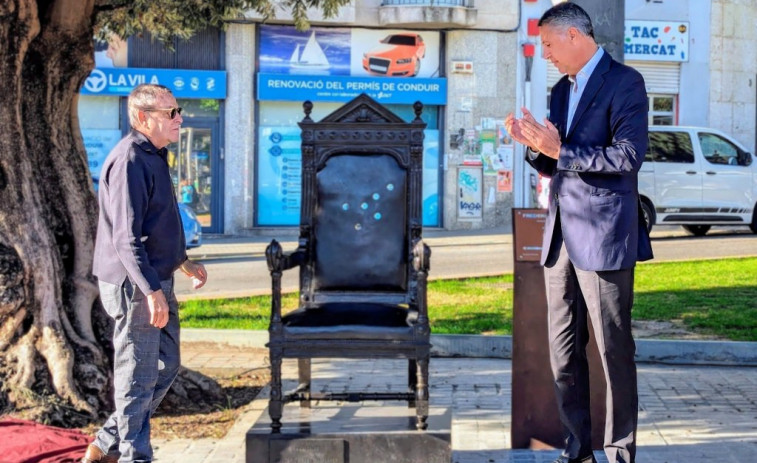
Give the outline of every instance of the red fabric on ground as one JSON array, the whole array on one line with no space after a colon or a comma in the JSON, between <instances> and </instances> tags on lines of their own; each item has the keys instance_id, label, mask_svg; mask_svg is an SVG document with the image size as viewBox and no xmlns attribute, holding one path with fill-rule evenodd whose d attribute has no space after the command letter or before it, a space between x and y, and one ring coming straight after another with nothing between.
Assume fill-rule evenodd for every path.
<instances>
[{"instance_id":1,"label":"red fabric on ground","mask_svg":"<svg viewBox=\"0 0 757 463\"><path fill-rule=\"evenodd\" d=\"M88 444L92 441L92 437L80 431L47 426L30 421L8 418L0 418L0 463L78 463L84 456Z\"/></svg>"}]
</instances>

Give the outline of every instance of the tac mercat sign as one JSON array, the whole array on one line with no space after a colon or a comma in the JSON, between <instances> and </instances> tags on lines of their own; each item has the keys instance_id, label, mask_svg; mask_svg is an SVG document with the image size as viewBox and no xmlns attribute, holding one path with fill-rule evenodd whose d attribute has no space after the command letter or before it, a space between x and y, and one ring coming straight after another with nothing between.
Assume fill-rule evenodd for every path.
<instances>
[{"instance_id":1,"label":"tac mercat sign","mask_svg":"<svg viewBox=\"0 0 757 463\"><path fill-rule=\"evenodd\" d=\"M645 61L685 62L689 60L689 26L688 22L672 21L655 21L625 20L624 56L626 60Z\"/></svg>"},{"instance_id":2,"label":"tac mercat sign","mask_svg":"<svg viewBox=\"0 0 757 463\"><path fill-rule=\"evenodd\" d=\"M137 68L97 68L93 70L82 87L81 93L86 95L107 96L128 96L134 87L140 84L147 83L164 85L170 89L176 98L226 99L226 71Z\"/></svg>"},{"instance_id":3,"label":"tac mercat sign","mask_svg":"<svg viewBox=\"0 0 757 463\"><path fill-rule=\"evenodd\" d=\"M393 29L329 28L314 28L301 32L290 26L264 25L260 29L260 45L257 90L258 101L285 101L347 102L364 92L381 104L409 104L420 101L426 105L445 105L447 96L447 80L440 77L440 33L436 31L416 31Z\"/></svg>"}]
</instances>

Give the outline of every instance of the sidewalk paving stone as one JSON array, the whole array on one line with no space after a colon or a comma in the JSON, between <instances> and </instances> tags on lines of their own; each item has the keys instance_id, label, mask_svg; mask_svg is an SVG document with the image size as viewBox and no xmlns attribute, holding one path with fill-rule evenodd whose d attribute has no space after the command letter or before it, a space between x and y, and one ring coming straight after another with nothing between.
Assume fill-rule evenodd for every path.
<instances>
[{"instance_id":1,"label":"sidewalk paving stone","mask_svg":"<svg viewBox=\"0 0 757 463\"><path fill-rule=\"evenodd\" d=\"M638 461L654 463L757 462L757 367L676 366L641 364L638 368L640 404L638 435ZM510 448L511 362L505 359L435 358L431 360L430 389L432 406L451 406L453 415L452 432L453 463L551 463L560 453L556 450L523 450ZM156 462L163 463L192 463L219 462L244 463L246 431L266 409L268 393L267 387L243 412L223 439L176 440L154 441ZM395 373L405 371L405 362L397 360L319 360L313 362L313 390L340 391L357 388L368 390L400 390L406 387L404 377ZM226 367L249 367L251 360L242 353L233 355L207 351L202 355L186 355L183 364L191 369L211 365ZM295 387L296 361L284 361L285 389ZM603 452L595 452L598 462L608 463ZM365 405L380 406L370 402Z\"/></svg>"}]
</instances>

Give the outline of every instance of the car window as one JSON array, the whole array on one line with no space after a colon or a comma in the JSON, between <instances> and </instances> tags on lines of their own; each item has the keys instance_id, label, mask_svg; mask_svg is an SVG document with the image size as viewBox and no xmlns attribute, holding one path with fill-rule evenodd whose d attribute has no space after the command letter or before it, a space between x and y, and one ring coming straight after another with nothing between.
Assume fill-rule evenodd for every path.
<instances>
[{"instance_id":1,"label":"car window","mask_svg":"<svg viewBox=\"0 0 757 463\"><path fill-rule=\"evenodd\" d=\"M676 163L693 163L694 159L693 148L690 136L687 132L662 132L654 131L649 133L649 144L645 159L646 161Z\"/></svg>"},{"instance_id":2,"label":"car window","mask_svg":"<svg viewBox=\"0 0 757 463\"><path fill-rule=\"evenodd\" d=\"M719 135L708 133L699 133L699 138L702 151L706 160L712 164L739 165L739 149L734 145Z\"/></svg>"},{"instance_id":3,"label":"car window","mask_svg":"<svg viewBox=\"0 0 757 463\"><path fill-rule=\"evenodd\" d=\"M396 45L400 45L415 46L415 36L394 35L386 38L385 43Z\"/></svg>"}]
</instances>

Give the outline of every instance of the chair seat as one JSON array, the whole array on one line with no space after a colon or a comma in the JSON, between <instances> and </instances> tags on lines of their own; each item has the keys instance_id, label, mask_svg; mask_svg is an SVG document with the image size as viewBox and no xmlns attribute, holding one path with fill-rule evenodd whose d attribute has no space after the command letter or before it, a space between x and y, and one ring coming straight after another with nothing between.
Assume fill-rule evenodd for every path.
<instances>
[{"instance_id":1,"label":"chair seat","mask_svg":"<svg viewBox=\"0 0 757 463\"><path fill-rule=\"evenodd\" d=\"M365 340L382 339L413 339L413 326L417 319L417 311L400 306L388 304L364 303L328 303L316 307L300 308L283 316L282 320L285 337L291 339L361 339Z\"/></svg>"}]
</instances>

